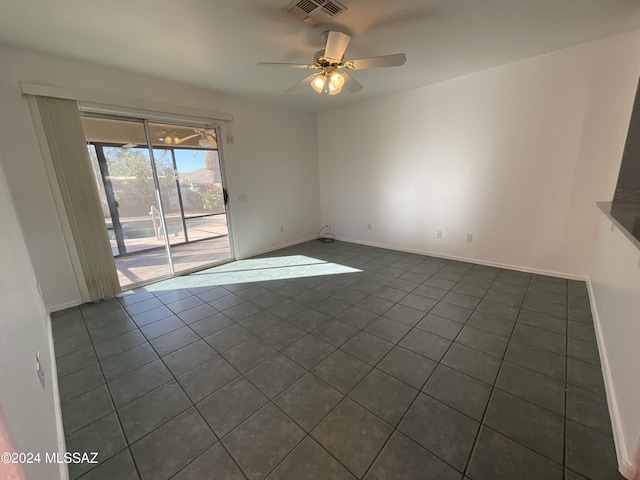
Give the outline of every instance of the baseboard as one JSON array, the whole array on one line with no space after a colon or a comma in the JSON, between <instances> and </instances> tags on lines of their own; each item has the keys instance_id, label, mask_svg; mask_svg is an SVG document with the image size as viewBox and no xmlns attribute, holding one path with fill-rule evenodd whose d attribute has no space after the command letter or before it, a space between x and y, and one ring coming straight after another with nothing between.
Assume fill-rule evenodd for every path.
<instances>
[{"instance_id":1,"label":"baseboard","mask_svg":"<svg viewBox=\"0 0 640 480\"><path fill-rule=\"evenodd\" d=\"M61 402L59 391L56 359L54 345L52 327L51 321L48 322L48 334L50 357L50 367L51 371L49 377L51 384L52 393L54 404L54 409L55 419L58 441L58 452L61 457L66 451L66 445L64 429L62 417ZM60 463L59 468L61 480L69 480L68 466L64 463Z\"/></svg>"},{"instance_id":2,"label":"baseboard","mask_svg":"<svg viewBox=\"0 0 640 480\"><path fill-rule=\"evenodd\" d=\"M54 312L56 312L69 308L81 305L84 303L82 300L75 300L51 307L47 307L46 310L48 314L50 314Z\"/></svg>"},{"instance_id":3,"label":"baseboard","mask_svg":"<svg viewBox=\"0 0 640 480\"><path fill-rule=\"evenodd\" d=\"M408 249L401 247L372 242L350 239L342 237L336 237L337 240L352 243L394 250L409 253L424 255L451 260L461 261L488 266L513 270L529 273L537 274L572 280L586 281L588 277L565 273L527 267L518 265L504 264L475 258L450 255L424 250L418 250Z\"/></svg>"},{"instance_id":4,"label":"baseboard","mask_svg":"<svg viewBox=\"0 0 640 480\"><path fill-rule=\"evenodd\" d=\"M261 250L254 252L249 253L245 255L236 257L236 260L247 259L259 255L272 252L280 249L285 248L307 242L313 240L317 239L316 235L309 237L271 247Z\"/></svg>"},{"instance_id":5,"label":"baseboard","mask_svg":"<svg viewBox=\"0 0 640 480\"><path fill-rule=\"evenodd\" d=\"M608 408L611 417L613 434L619 468L620 473L629 480L635 479L637 473L629 454L622 430L622 424L619 412L618 404L610 367L606 346L602 332L601 324L593 289L590 281L587 281L587 286L599 353L606 393Z\"/></svg>"}]
</instances>

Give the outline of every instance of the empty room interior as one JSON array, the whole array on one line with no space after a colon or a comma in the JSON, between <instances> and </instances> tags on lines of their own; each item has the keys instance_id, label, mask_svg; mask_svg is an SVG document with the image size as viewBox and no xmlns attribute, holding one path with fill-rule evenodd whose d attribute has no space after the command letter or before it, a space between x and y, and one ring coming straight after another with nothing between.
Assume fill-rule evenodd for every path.
<instances>
[{"instance_id":1,"label":"empty room interior","mask_svg":"<svg viewBox=\"0 0 640 480\"><path fill-rule=\"evenodd\" d=\"M308 480L581 480L640 479L640 6L637 0L537 1L395 0L272 0L169 2L3 0L0 15L0 478L15 480Z\"/></svg>"}]
</instances>

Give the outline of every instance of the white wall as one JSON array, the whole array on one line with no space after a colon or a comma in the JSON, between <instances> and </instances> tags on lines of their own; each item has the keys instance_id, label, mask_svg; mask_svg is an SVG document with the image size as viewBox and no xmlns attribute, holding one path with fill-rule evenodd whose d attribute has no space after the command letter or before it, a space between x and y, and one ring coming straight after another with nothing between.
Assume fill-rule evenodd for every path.
<instances>
[{"instance_id":1,"label":"white wall","mask_svg":"<svg viewBox=\"0 0 640 480\"><path fill-rule=\"evenodd\" d=\"M4 173L0 166L0 224L2 228L2 242L0 250L0 337L0 427L0 438L8 435L16 452L40 452L42 462L22 466L27 477L35 479L43 478L52 479L63 478L65 469L58 465L44 462L46 452L50 453L63 451L61 419L58 406L57 391L49 319L38 291L36 280L12 201L9 195ZM35 369L36 351L40 351L40 360L45 372L45 389L41 387ZM1 474L8 467L0 464L0 477L6 478Z\"/></svg>"},{"instance_id":2,"label":"white wall","mask_svg":"<svg viewBox=\"0 0 640 480\"><path fill-rule=\"evenodd\" d=\"M4 158L6 175L37 277L43 290L45 305L52 310L79 303L81 298L53 200L26 100L20 93L19 82L35 83L190 107L229 112L236 118L223 132L233 134L235 144L224 144L224 156L236 245L236 255L240 258L312 237L317 233L319 222L319 199L316 118L313 114L295 112L267 105L232 98L210 91L139 74L53 56L36 54L8 48L0 48L0 64L2 68L0 79L0 152ZM237 203L238 194L247 194L248 203Z\"/></svg>"},{"instance_id":3,"label":"white wall","mask_svg":"<svg viewBox=\"0 0 640 480\"><path fill-rule=\"evenodd\" d=\"M633 463L639 461L635 453L640 446L640 351L638 343L640 332L640 251L617 227L612 227L612 222L599 211L600 223L597 246L590 278L592 306L600 330L599 341L601 353L606 355L603 364L619 459L624 471L631 472ZM629 474L627 478L636 478Z\"/></svg>"},{"instance_id":4,"label":"white wall","mask_svg":"<svg viewBox=\"0 0 640 480\"><path fill-rule=\"evenodd\" d=\"M338 238L439 255L468 258L477 261L586 279L593 253L599 216L594 207L595 202L612 198L640 67L640 31L476 73L471 75L319 115L318 130L322 224L330 224ZM473 243L466 243L466 233L473 233ZM437 230L444 231L442 240L435 239Z\"/></svg>"}]
</instances>

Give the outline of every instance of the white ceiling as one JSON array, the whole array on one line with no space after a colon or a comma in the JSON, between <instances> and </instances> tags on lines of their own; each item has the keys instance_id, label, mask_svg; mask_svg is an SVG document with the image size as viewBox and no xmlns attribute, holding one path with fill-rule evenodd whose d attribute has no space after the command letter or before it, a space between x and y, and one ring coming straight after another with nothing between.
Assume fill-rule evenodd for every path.
<instances>
[{"instance_id":1,"label":"white ceiling","mask_svg":"<svg viewBox=\"0 0 640 480\"><path fill-rule=\"evenodd\" d=\"M41 52L46 52L123 68L236 95L309 111L323 111L406 90L582 43L640 28L640 0L339 0L349 9L330 24L314 29L281 12L290 0L9 0L0 0L0 44ZM406 66L356 72L352 74L365 88L356 94L345 92L332 97L317 94L309 87L293 93L284 93L285 89L308 74L307 70L258 68L253 63L260 61L310 63L315 52L323 47L321 32L337 28L353 36L345 58L356 58L405 52L408 58Z\"/></svg>"}]
</instances>

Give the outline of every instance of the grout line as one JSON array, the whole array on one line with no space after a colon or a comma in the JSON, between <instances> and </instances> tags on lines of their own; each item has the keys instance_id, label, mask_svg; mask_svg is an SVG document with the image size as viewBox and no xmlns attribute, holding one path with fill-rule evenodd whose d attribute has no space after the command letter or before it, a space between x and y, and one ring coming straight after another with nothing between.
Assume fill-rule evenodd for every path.
<instances>
[{"instance_id":1,"label":"grout line","mask_svg":"<svg viewBox=\"0 0 640 480\"><path fill-rule=\"evenodd\" d=\"M97 364L100 369L100 373L103 379L104 385L107 389L111 403L113 407L113 411L109 413L114 413L120 427L120 430L126 445L125 450L129 450L130 445L115 401L108 382L103 372L100 358L95 350L95 345L90 335L89 336L98 364ZM133 462L134 467L139 478L142 478L137 463L133 454L129 451ZM83 313L82 315L86 327L86 321ZM118 452L107 459L113 458ZM97 466L89 470L89 471L94 470Z\"/></svg>"},{"instance_id":2,"label":"grout line","mask_svg":"<svg viewBox=\"0 0 640 480\"><path fill-rule=\"evenodd\" d=\"M152 392L168 384L168 383L175 382L187 399L191 405L190 407L178 413L165 421L160 425L157 426L143 436L138 439L132 444L129 440L127 436L123 426L121 425L127 444L129 448L134 444L151 435L156 432L160 428L172 421L189 410L193 408L197 413L199 417L203 420L211 432L216 440L216 443L220 442L220 440L213 430L206 421L200 412L195 403L183 388L178 379L169 368L163 358L163 357L149 341L146 341L149 345L159 357L153 361L160 360L169 374L170 376L170 380L156 387L150 391L145 393L128 403L119 407L121 408L132 403L137 400L138 400ZM194 343L198 341L198 340L187 344L171 352L166 353L165 356L175 352ZM213 446L215 443L209 446L203 453L195 458L198 458ZM132 453L132 457L136 466L136 471L138 468L135 459ZM221 387L219 387L223 388L234 380L232 380ZM196 459L192 459L189 463L185 468L192 463ZM206 361L201 364L197 366L200 366L207 362ZM142 478L139 471L138 470L138 475ZM201 339L196 331L195 333ZM234 462L236 461L231 457ZM217 352L214 348L213 350ZM206 360L208 361L212 359ZM188 324L185 325L189 326Z\"/></svg>"},{"instance_id":3,"label":"grout line","mask_svg":"<svg viewBox=\"0 0 640 480\"><path fill-rule=\"evenodd\" d=\"M434 368L427 377L420 389L418 389L418 393L403 414L400 419L394 427L393 431L391 433L382 446L374 458L365 472L364 476L362 477L366 476L376 462L379 457L389 442L394 433L397 431L404 435L404 433L400 430L398 428L402 423L402 422L415 403L420 397L420 394L424 392L423 391L426 385L435 372L442 361L455 342L455 339L459 336L462 331L464 327L459 330L459 331L456 335L453 340L450 340L450 344L449 345L443 354L440 358L441 359L436 362L436 366ZM421 447L433 454L433 455L441 461L452 467L455 471L460 471L455 467L454 467L441 457L430 450L421 445ZM396 346L397 345L411 332L420 321L420 320L397 342ZM451 262L447 262L439 269L432 275L428 278L432 278L446 266L446 265ZM455 285L449 289L450 293L455 286ZM425 314L422 318L428 314L428 312L425 312ZM473 446L472 449L469 454L469 458L471 455L471 451L473 450ZM447 407L452 408L447 404L445 404ZM469 315L469 319L473 313L473 312ZM495 281L495 278L492 284L492 286ZM436 401L440 402L439 400L435 399ZM481 296L481 301L484 296L484 294L482 298ZM456 284L456 286L459 282L459 280ZM406 434L407 438L410 438ZM463 279L464 277L466 275L463 275ZM439 300L438 302L439 302L443 300ZM475 313L475 308L473 310ZM423 281L423 283L421 285L425 283ZM442 297L446 296L446 294ZM478 302L479 306L480 302ZM468 322L468 320L464 323ZM464 477L464 473L463 471L463 475ZM485 294L486 296L486 291ZM413 352L416 353L418 352ZM429 357L424 357L427 358ZM380 363L379 361L378 364ZM480 429L479 427L478 430Z\"/></svg>"},{"instance_id":4,"label":"grout line","mask_svg":"<svg viewBox=\"0 0 640 480\"><path fill-rule=\"evenodd\" d=\"M502 370L509 346L518 323L517 319L519 316L526 297L526 292L530 286L533 275L530 275L527 285L527 290L526 290L516 316L503 356L494 380L489 397L484 409L480 422L480 426L478 429L463 471L463 478L467 475L473 455L476 450L481 430L485 424L486 416L493 398L496 387L495 386Z\"/></svg>"},{"instance_id":5,"label":"grout line","mask_svg":"<svg viewBox=\"0 0 640 480\"><path fill-rule=\"evenodd\" d=\"M104 381L103 385L107 388L114 410L108 414L100 418L103 418L112 413L115 413L120 425L125 441L127 445L127 449L131 449L130 448L132 444L129 439L122 423L119 413L119 409L124 407L143 397L156 390L164 386L173 381L175 381L179 388L181 389L192 406L183 411L180 412L164 422L160 425L156 426L151 432L149 432L134 442L135 443L139 441L148 436L160 428L184 413L191 408L195 408L199 415L202 416L197 408L195 404L183 389L181 384L177 381L177 377L173 374L164 361L163 356L159 354L155 348L145 336L146 341L141 344L136 346L142 345L145 343L149 345L149 347L153 349L157 356L157 358L141 366L112 379L112 381L118 378L120 378L141 368L147 365L156 361L156 360L160 360L163 364L171 376L171 379L166 382L162 384L157 386L151 390L123 405L117 406L114 400L109 387L109 382L106 378L102 372L102 368L99 357L95 354L98 361L98 365L101 371ZM196 342L192 342L179 348L171 352L166 353L165 355L168 355L185 347L190 345ZM131 455L133 459L134 465L139 476L140 476L140 473L134 457ZM90 336L91 344L95 353L95 346L91 337ZM217 435L212 430L215 439L219 440ZM134 321L135 326L137 330L141 330ZM159 319L151 323L147 324L148 325L164 319ZM203 339L195 331L194 333L201 339ZM214 349L213 349L220 356L222 355ZM222 388L230 383L230 382L221 387ZM185 323L186 327L190 325ZM130 316L128 317L133 321ZM232 458L235 463L235 458L234 460L232 456ZM129 315L128 312L127 310L127 315ZM131 350L130 348L126 351ZM140 331L141 335L143 333ZM124 333L129 333L128 331ZM199 366L203 364L197 365ZM86 323L85 326L86 329Z\"/></svg>"},{"instance_id":6,"label":"grout line","mask_svg":"<svg viewBox=\"0 0 640 480\"><path fill-rule=\"evenodd\" d=\"M349 398L349 400L355 403L368 411L370 411L368 409L350 397L348 397L349 393L359 385L364 378L369 375L372 370L376 367L372 366L367 372L360 381L355 384L346 394L341 391L337 389L333 386L329 384L323 379L319 377L311 370L307 370L307 372L313 375L317 378L324 383L326 383L332 388L339 392L342 396L341 400L334 405L334 407L327 412L319 421L315 424L314 429L326 418L332 413L334 409L343 402L345 398ZM295 423L300 426L305 433L305 435L302 439L291 451L292 451L308 436L312 438L314 442L318 443L311 435L310 433L306 433L306 430L300 425L277 405L273 400L270 400L270 403L273 403L278 409ZM319 444L324 451L325 451L332 457L341 465L348 471L352 471L348 469L346 465L345 465L330 452L327 451L323 446ZM357 334L357 333L351 337L344 342L342 344L340 347L335 347L334 346L335 350L325 358L325 360L329 356L334 354L337 350L339 350L341 346L348 342L351 338ZM235 427L234 426L234 430L247 421L254 415L258 412L255 412L255 413ZM270 473L277 468L279 464L283 462L287 457L288 459L288 454L272 469ZM295 383L301 379L297 379L296 381L286 387L283 391L285 390ZM376 365L382 361L386 356L386 353L376 364ZM389 439L395 430L395 426L390 426L393 428L392 432L387 440ZM381 418L376 414L372 412L370 413L377 417L375 418ZM324 359L317 363L313 368L324 361ZM366 326L357 330L360 331L358 332L363 331L363 329L367 327ZM384 446L384 443L383 445L378 453L378 454L383 450ZM341 351L346 354L350 355L349 353L342 350ZM388 425L388 423L382 419L379 419L382 421ZM371 365L363 361L363 363L364 363L369 366ZM372 462L369 467L372 465L375 460L375 458ZM398 341L399 343L404 337L404 336ZM330 319L335 319L335 317L330 317ZM258 411L262 409L265 407L261 407ZM411 329L406 333L408 334L411 330ZM247 377L247 381L249 381L250 383L250 381ZM420 392L418 390L418 397ZM356 359L361 361L361 360L354 357ZM308 331L307 334L311 334ZM326 320L328 321L324 323L326 323L330 320ZM281 391L278 395L282 393ZM227 435L231 433L230 431ZM329 344L333 346L335 345ZM292 359L294 362L296 361ZM394 378L396 377L391 377ZM425 382L426 384L426 379ZM386 441L385 444L387 443Z\"/></svg>"},{"instance_id":7,"label":"grout line","mask_svg":"<svg viewBox=\"0 0 640 480\"><path fill-rule=\"evenodd\" d=\"M152 361L160 360L163 364L171 376L170 380L126 404L127 405L137 400L171 382L174 381L181 390L192 406L180 412L164 422L134 442L136 443L152 434L165 425L192 408L194 409L210 430L216 440L216 442L195 458L190 461L182 470L186 469L194 461L205 453L218 442L227 453L235 464L240 468L235 459L227 450L220 438L213 430L201 413L196 404L187 393L179 381L177 376L173 373L166 363L163 357L175 353L181 349L193 344L200 340L204 341L216 353L216 357L210 358L187 371L182 373L180 376L185 374L203 365L209 361L219 357L226 361L220 352L214 348L201 336L191 328L189 324L180 319L198 338L198 339L170 352L164 354L164 356L159 353L149 340L146 341L159 358ZM214 392L200 400L198 403L231 383L243 375L231 364L229 365L238 372L239 376L233 379L221 386ZM128 446L132 446L130 445L127 437ZM125 407L123 404L120 408ZM241 473L244 470L240 469ZM177 471L174 475L177 475Z\"/></svg>"}]
</instances>

